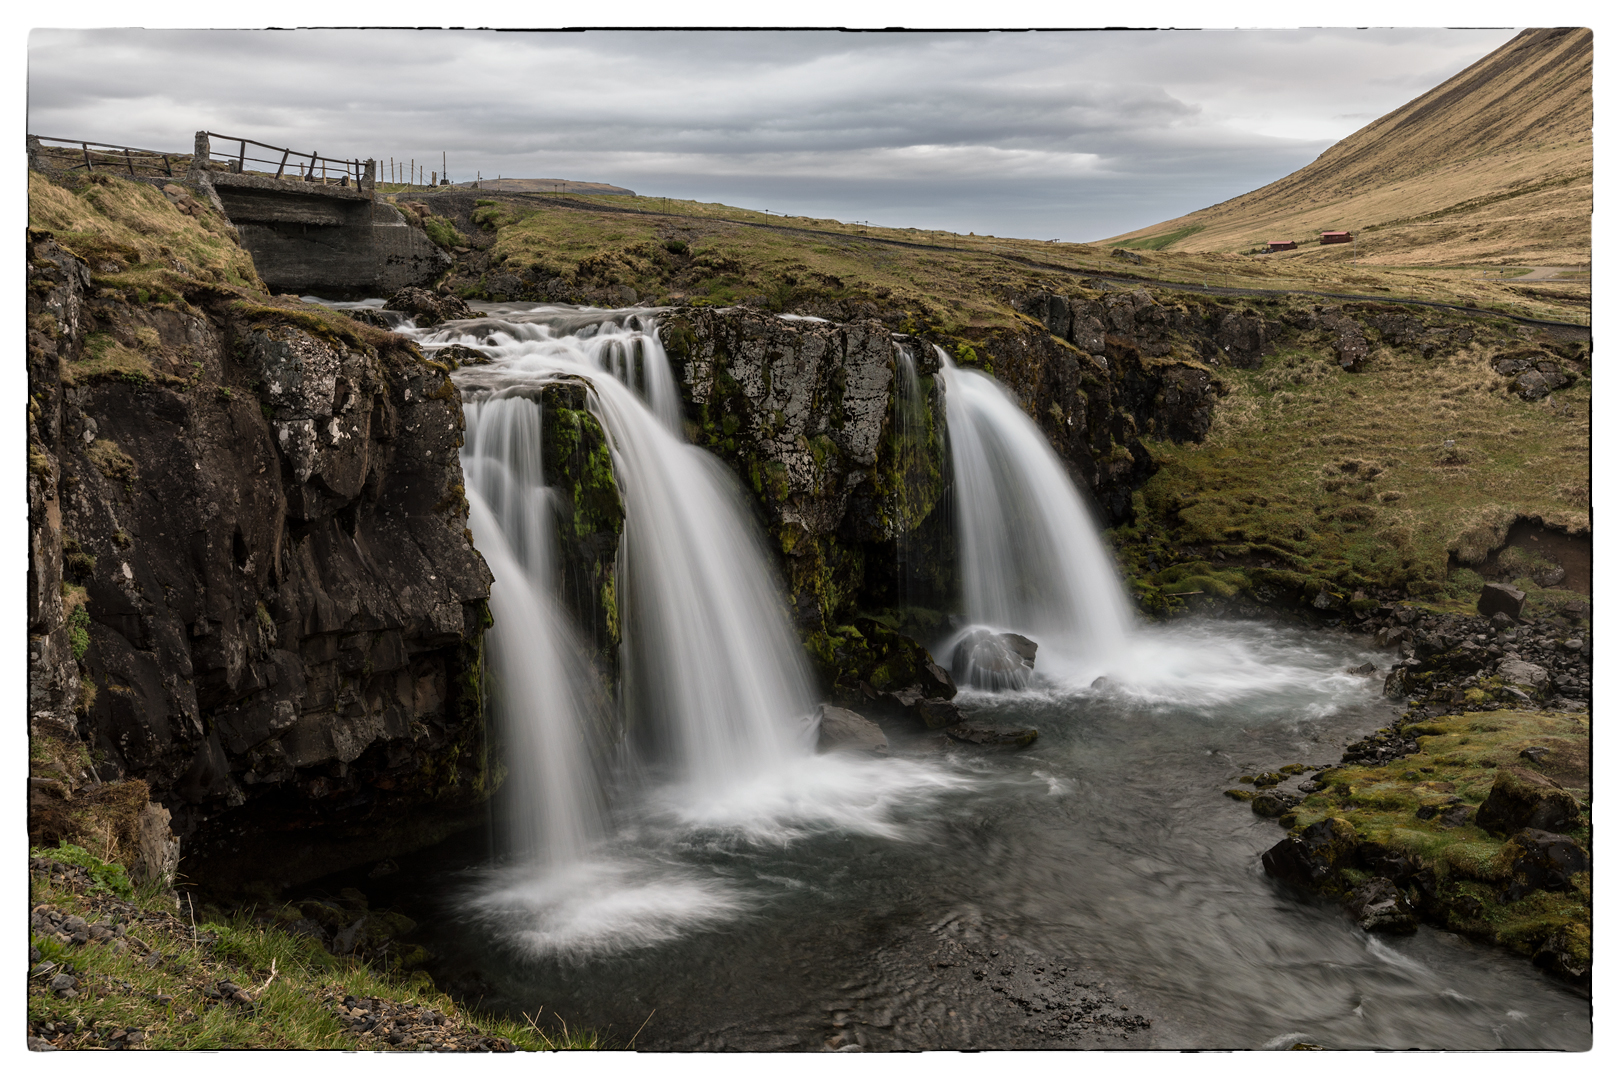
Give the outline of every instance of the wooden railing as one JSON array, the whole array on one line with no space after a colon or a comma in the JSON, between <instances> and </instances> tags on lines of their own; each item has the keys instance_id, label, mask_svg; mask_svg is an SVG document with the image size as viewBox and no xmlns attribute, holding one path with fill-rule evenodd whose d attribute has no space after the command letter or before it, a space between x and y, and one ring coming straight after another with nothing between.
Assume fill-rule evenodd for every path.
<instances>
[{"instance_id":1,"label":"wooden railing","mask_svg":"<svg viewBox=\"0 0 1620 1080\"><path fill-rule=\"evenodd\" d=\"M284 179L290 163L293 167L296 178L315 183L334 183L346 186L373 182L374 177L368 174L374 166L372 162L355 159L335 159L323 156L314 151L306 153L239 137L210 132L198 132L196 153L206 155L206 161L223 160L237 173L247 172L247 163L273 166L275 179ZM235 152L220 153L213 148L213 140L219 140L227 146L235 143ZM264 157L249 154L248 147L265 150L276 156Z\"/></svg>"},{"instance_id":2,"label":"wooden railing","mask_svg":"<svg viewBox=\"0 0 1620 1080\"><path fill-rule=\"evenodd\" d=\"M27 135L29 148L47 152L53 164L71 170L83 169L90 173L97 170L127 172L129 176L146 175L174 176L174 162L186 160L187 155L84 140Z\"/></svg>"}]
</instances>

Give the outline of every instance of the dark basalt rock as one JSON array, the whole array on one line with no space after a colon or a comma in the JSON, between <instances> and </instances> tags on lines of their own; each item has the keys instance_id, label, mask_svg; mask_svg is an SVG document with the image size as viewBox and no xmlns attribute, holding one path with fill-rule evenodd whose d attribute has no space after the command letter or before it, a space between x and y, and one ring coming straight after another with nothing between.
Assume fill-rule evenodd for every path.
<instances>
[{"instance_id":1,"label":"dark basalt rock","mask_svg":"<svg viewBox=\"0 0 1620 1080\"><path fill-rule=\"evenodd\" d=\"M435 293L415 286L408 286L395 293L385 304L387 310L399 312L413 320L420 329L448 321L475 318L475 314L463 299L452 294Z\"/></svg>"},{"instance_id":2,"label":"dark basalt rock","mask_svg":"<svg viewBox=\"0 0 1620 1080\"><path fill-rule=\"evenodd\" d=\"M1010 746L1021 748L1030 745L1037 737L1037 729L1003 729L986 727L963 723L946 729L946 734L956 740L977 745L987 745Z\"/></svg>"},{"instance_id":3,"label":"dark basalt rock","mask_svg":"<svg viewBox=\"0 0 1620 1080\"><path fill-rule=\"evenodd\" d=\"M468 536L458 454L463 421L456 388L406 342L362 328L340 339L291 308L153 308L89 292L82 263L47 239L30 245L30 326L50 322L55 331L30 335L30 522L30 728L40 738L88 745L101 783L143 779L184 842L182 870L191 880L229 888L274 875L282 885L427 844L472 821L491 791L479 664L490 576ZM91 332L143 343L153 375L139 380L100 376L78 365ZM63 583L83 589L85 625L69 626Z\"/></svg>"},{"instance_id":4,"label":"dark basalt rock","mask_svg":"<svg viewBox=\"0 0 1620 1080\"><path fill-rule=\"evenodd\" d=\"M1262 854L1262 864L1267 874L1280 880L1310 888L1321 888L1336 879L1340 871L1351 864L1357 844L1354 828L1345 819L1334 817L1306 827L1298 834L1286 838Z\"/></svg>"},{"instance_id":5,"label":"dark basalt rock","mask_svg":"<svg viewBox=\"0 0 1620 1080\"><path fill-rule=\"evenodd\" d=\"M1288 793L1269 790L1264 790L1255 795L1250 802L1251 808L1257 815L1273 818L1279 817L1301 802L1299 797Z\"/></svg>"},{"instance_id":6,"label":"dark basalt rock","mask_svg":"<svg viewBox=\"0 0 1620 1080\"><path fill-rule=\"evenodd\" d=\"M1510 585L1498 583L1488 583L1483 587L1476 605L1479 613L1489 618L1498 612L1504 613L1516 620L1520 617L1526 594Z\"/></svg>"},{"instance_id":7,"label":"dark basalt rock","mask_svg":"<svg viewBox=\"0 0 1620 1080\"><path fill-rule=\"evenodd\" d=\"M1498 868L1505 871L1508 882L1503 891L1504 902L1515 901L1538 889L1558 891L1570 888L1572 874L1591 871L1590 854L1569 836L1532 828L1519 830L1503 847L1496 859Z\"/></svg>"},{"instance_id":8,"label":"dark basalt rock","mask_svg":"<svg viewBox=\"0 0 1620 1080\"><path fill-rule=\"evenodd\" d=\"M1477 811L1476 822L1481 828L1501 836L1527 829L1555 832L1575 826L1580 820L1579 806L1574 796L1557 783L1538 773L1513 766L1499 768L1489 795Z\"/></svg>"},{"instance_id":9,"label":"dark basalt rock","mask_svg":"<svg viewBox=\"0 0 1620 1080\"><path fill-rule=\"evenodd\" d=\"M1391 880L1381 877L1367 880L1353 889L1346 902L1346 909L1363 931L1405 934L1414 933L1417 927L1417 918L1404 893Z\"/></svg>"}]
</instances>

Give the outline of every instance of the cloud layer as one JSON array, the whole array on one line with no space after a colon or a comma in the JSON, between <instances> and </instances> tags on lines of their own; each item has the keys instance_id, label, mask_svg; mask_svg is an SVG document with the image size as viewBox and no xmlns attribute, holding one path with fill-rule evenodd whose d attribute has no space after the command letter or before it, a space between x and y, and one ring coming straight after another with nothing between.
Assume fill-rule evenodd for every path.
<instances>
[{"instance_id":1,"label":"cloud layer","mask_svg":"<svg viewBox=\"0 0 1620 1080\"><path fill-rule=\"evenodd\" d=\"M759 32L240 31L112 30L35 31L29 39L29 131L188 151L193 131L204 128L343 157L449 162L450 176L556 176L621 184L639 192L882 224L1071 240L1098 239L1219 202L1301 168L1333 142L1422 93L1509 39L1514 30L1374 30L913 33Z\"/></svg>"}]
</instances>

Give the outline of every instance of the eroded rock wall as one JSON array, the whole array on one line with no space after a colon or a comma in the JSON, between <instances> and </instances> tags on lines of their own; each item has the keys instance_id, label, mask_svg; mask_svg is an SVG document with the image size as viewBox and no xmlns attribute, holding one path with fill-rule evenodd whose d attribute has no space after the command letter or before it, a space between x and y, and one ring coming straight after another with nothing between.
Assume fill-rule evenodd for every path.
<instances>
[{"instance_id":1,"label":"eroded rock wall","mask_svg":"<svg viewBox=\"0 0 1620 1080\"><path fill-rule=\"evenodd\" d=\"M139 777L168 810L185 845L181 873L203 884L286 883L420 846L471 820L495 783L485 743L479 670L490 575L470 542L457 448L462 442L461 400L445 373L401 339L382 338L382 348L332 336L317 322L242 303L145 305L93 288L83 263L48 239L33 239L29 252L30 729L87 746L86 786Z\"/></svg>"}]
</instances>

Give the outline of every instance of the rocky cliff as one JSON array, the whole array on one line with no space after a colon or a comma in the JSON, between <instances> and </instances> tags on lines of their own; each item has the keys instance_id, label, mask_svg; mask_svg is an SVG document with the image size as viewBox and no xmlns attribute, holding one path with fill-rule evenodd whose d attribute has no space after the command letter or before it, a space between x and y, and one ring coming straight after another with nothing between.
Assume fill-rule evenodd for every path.
<instances>
[{"instance_id":1,"label":"rocky cliff","mask_svg":"<svg viewBox=\"0 0 1620 1080\"><path fill-rule=\"evenodd\" d=\"M483 723L479 665L490 575L470 542L457 451L463 429L459 397L442 365L427 363L405 339L288 303L187 278L162 295L117 285L122 263L93 267L45 232L35 231L28 248L30 734L38 772L55 778L35 785L32 825L64 831L102 789L138 779L168 812L183 843L182 875L213 886L279 885L421 845L467 823L495 785Z\"/></svg>"},{"instance_id":2,"label":"rocky cliff","mask_svg":"<svg viewBox=\"0 0 1620 1080\"><path fill-rule=\"evenodd\" d=\"M682 308L664 320L661 331L688 403L689 435L725 460L749 488L776 549L799 630L829 683L865 655L872 626L868 615L927 639L941 629L958 590L950 541L948 441L937 353L928 338L896 333L877 319L843 323L783 318L741 307L720 309ZM1184 326L1143 292L1101 301L1039 293L1015 298L1024 309L1041 313L1019 330L999 332L959 354L960 361L987 368L1006 384L1043 430L1081 488L1093 493L1112 522L1129 517L1131 490L1153 471L1140 434L1178 441L1200 439L1209 428L1218 384L1207 361L1234 342L1258 360L1260 329L1235 317L1211 327L1188 320ZM901 349L911 356L918 383L908 416Z\"/></svg>"}]
</instances>

